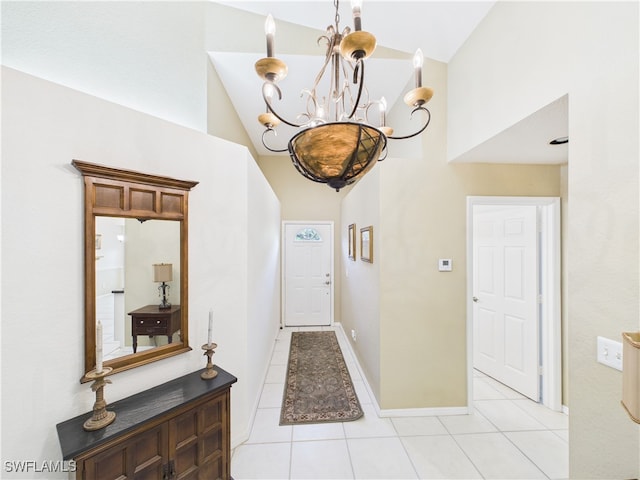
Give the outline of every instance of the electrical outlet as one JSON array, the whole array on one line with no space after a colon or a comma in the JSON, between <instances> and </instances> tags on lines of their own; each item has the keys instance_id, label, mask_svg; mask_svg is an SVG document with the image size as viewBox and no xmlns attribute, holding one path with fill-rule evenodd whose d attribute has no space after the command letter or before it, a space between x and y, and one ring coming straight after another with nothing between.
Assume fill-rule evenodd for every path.
<instances>
[{"instance_id":1,"label":"electrical outlet","mask_svg":"<svg viewBox=\"0 0 640 480\"><path fill-rule=\"evenodd\" d=\"M603 337L597 336L597 360L598 362L615 369L622 371L623 359L623 350L622 343Z\"/></svg>"},{"instance_id":2,"label":"electrical outlet","mask_svg":"<svg viewBox=\"0 0 640 480\"><path fill-rule=\"evenodd\" d=\"M351 331L351 335L354 342L358 341L357 340L357 335L355 330L353 328Z\"/></svg>"}]
</instances>

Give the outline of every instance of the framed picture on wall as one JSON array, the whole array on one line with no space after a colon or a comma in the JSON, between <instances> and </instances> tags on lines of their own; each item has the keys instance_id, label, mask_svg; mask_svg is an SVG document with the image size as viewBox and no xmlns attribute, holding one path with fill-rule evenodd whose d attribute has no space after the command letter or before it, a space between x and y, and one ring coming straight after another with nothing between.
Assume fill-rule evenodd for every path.
<instances>
[{"instance_id":1,"label":"framed picture on wall","mask_svg":"<svg viewBox=\"0 0 640 480\"><path fill-rule=\"evenodd\" d=\"M361 259L366 262L373 263L373 227L371 226L360 229L360 237Z\"/></svg>"},{"instance_id":2,"label":"framed picture on wall","mask_svg":"<svg viewBox=\"0 0 640 480\"><path fill-rule=\"evenodd\" d=\"M356 258L356 225L351 223L348 227L348 257L355 262Z\"/></svg>"}]
</instances>

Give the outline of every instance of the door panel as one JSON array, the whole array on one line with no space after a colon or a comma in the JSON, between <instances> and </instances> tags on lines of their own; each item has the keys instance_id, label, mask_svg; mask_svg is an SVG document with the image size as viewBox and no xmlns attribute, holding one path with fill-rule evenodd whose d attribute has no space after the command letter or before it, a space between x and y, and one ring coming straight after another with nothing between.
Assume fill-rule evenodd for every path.
<instances>
[{"instance_id":1,"label":"door panel","mask_svg":"<svg viewBox=\"0 0 640 480\"><path fill-rule=\"evenodd\" d=\"M286 326L310 326L331 325L331 309L333 292L332 269L332 257L333 239L332 228L330 224L285 224L284 270L284 322Z\"/></svg>"},{"instance_id":2,"label":"door panel","mask_svg":"<svg viewBox=\"0 0 640 480\"><path fill-rule=\"evenodd\" d=\"M474 297L473 310L474 367L536 401L539 401L539 373L538 280L537 206L504 206L479 205L474 207L473 220L473 293Z\"/></svg>"},{"instance_id":3,"label":"door panel","mask_svg":"<svg viewBox=\"0 0 640 480\"><path fill-rule=\"evenodd\" d=\"M482 355L484 357L484 362L495 362L496 358L495 331L496 327L495 322L495 312L480 308L478 311L477 322L478 324L476 340L476 348L478 355Z\"/></svg>"},{"instance_id":4,"label":"door panel","mask_svg":"<svg viewBox=\"0 0 640 480\"><path fill-rule=\"evenodd\" d=\"M526 341L524 333L525 328L525 323L523 318L510 315L505 315L504 336L505 340L504 357L504 363L505 367L512 369L518 372L524 372L525 369L524 350L521 345Z\"/></svg>"}]
</instances>

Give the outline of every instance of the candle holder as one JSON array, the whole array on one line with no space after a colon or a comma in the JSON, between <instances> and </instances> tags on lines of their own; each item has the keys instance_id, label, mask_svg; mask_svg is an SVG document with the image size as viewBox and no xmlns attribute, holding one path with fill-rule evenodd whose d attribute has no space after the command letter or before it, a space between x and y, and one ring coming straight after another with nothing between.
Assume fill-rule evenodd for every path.
<instances>
[{"instance_id":1,"label":"candle holder","mask_svg":"<svg viewBox=\"0 0 640 480\"><path fill-rule=\"evenodd\" d=\"M103 428L112 423L115 419L117 413L106 410L107 403L104 399L104 395L103 391L104 387L107 383L112 383L111 380L104 378L114 370L110 367L104 367L100 373L94 370L86 374L86 377L94 381L91 388L96 394L96 400L93 407L93 416L83 424L83 428L87 431L94 431Z\"/></svg>"},{"instance_id":2,"label":"candle holder","mask_svg":"<svg viewBox=\"0 0 640 480\"><path fill-rule=\"evenodd\" d=\"M218 372L213 369L212 357L214 353L215 348L217 348L217 343L212 343L210 344L206 344L202 345L202 349L206 351L203 355L207 355L207 361L206 370L201 373L201 378L205 380L213 379L217 376Z\"/></svg>"}]
</instances>

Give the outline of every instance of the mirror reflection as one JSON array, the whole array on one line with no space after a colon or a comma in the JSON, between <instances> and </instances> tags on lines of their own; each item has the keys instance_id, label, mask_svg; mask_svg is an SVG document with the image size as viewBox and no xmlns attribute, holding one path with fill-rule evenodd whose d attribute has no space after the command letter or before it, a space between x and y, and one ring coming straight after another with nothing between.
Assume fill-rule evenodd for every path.
<instances>
[{"instance_id":1,"label":"mirror reflection","mask_svg":"<svg viewBox=\"0 0 640 480\"><path fill-rule=\"evenodd\" d=\"M102 324L103 355L105 361L134 353L138 353L181 340L180 322L181 318L180 305L180 222L167 220L139 220L132 218L95 216L96 249L95 273L96 309L96 321Z\"/></svg>"}]
</instances>

